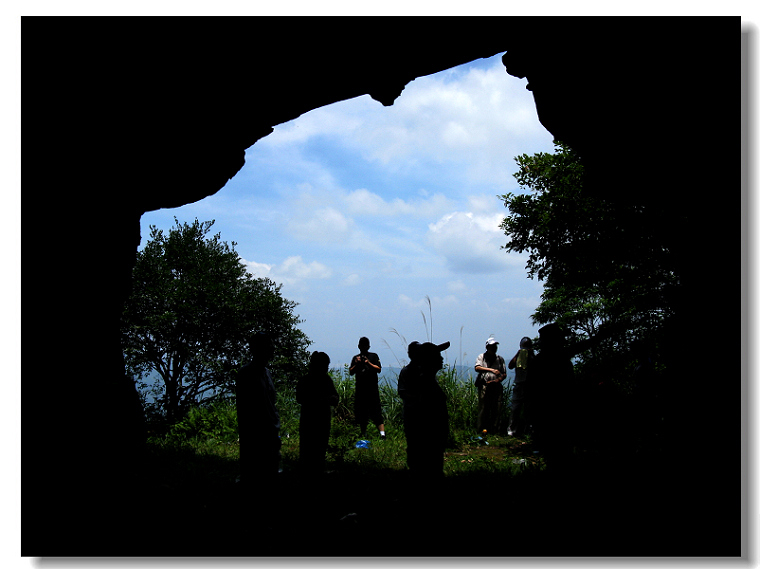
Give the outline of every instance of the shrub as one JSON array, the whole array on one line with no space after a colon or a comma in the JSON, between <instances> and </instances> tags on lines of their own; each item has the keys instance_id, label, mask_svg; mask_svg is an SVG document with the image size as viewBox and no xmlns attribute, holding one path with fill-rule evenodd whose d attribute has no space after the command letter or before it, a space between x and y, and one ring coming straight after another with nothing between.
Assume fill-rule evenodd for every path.
<instances>
[{"instance_id":1,"label":"shrub","mask_svg":"<svg viewBox=\"0 0 760 569\"><path fill-rule=\"evenodd\" d=\"M379 386L381 402L386 423L400 428L403 423L403 404L395 386L384 383Z\"/></svg>"},{"instance_id":2,"label":"shrub","mask_svg":"<svg viewBox=\"0 0 760 569\"><path fill-rule=\"evenodd\" d=\"M464 431L468 433L475 431L477 416L477 394L475 386L470 377L464 378L456 368L447 365L438 373L438 380L446 396L449 415L450 427L451 431Z\"/></svg>"},{"instance_id":3,"label":"shrub","mask_svg":"<svg viewBox=\"0 0 760 569\"><path fill-rule=\"evenodd\" d=\"M359 433L353 410L355 379L349 375L346 365L342 370L330 370L340 401L334 412L326 459L328 469L378 473L389 470L402 470L406 468L406 441L403 430L402 403L394 384L380 384L380 392L388 438L382 442L375 436L370 436L371 448L361 449L356 447ZM450 474L473 472L502 472L514 475L532 467L534 459L529 465L510 440L495 433L489 433L488 437L480 437L475 433L477 417L477 395L472 376L463 374L458 368L447 365L438 373L438 381L446 395L450 421L450 434L447 446L446 472ZM200 457L213 457L236 461L238 449L237 413L234 400L228 400L211 405L192 408L186 417L171 427L166 436L153 439L157 445L167 450L192 450ZM300 439L300 405L295 401L295 387L282 385L278 387L277 404L281 422L282 466L285 472L298 469ZM505 431L509 418L509 388L506 388L501 423ZM237 470L234 464L230 471Z\"/></svg>"},{"instance_id":4,"label":"shrub","mask_svg":"<svg viewBox=\"0 0 760 569\"><path fill-rule=\"evenodd\" d=\"M280 431L281 437L289 438L298 433L300 418L300 404L297 403L296 396L296 390L294 385L279 385L277 393L276 404L280 420Z\"/></svg>"},{"instance_id":5,"label":"shrub","mask_svg":"<svg viewBox=\"0 0 760 569\"><path fill-rule=\"evenodd\" d=\"M330 373L339 396L339 403L334 412L334 420L344 425L354 425L355 421L354 408L355 380L348 372L348 365L346 364L342 370L332 369Z\"/></svg>"},{"instance_id":6,"label":"shrub","mask_svg":"<svg viewBox=\"0 0 760 569\"><path fill-rule=\"evenodd\" d=\"M198 406L190 408L185 418L175 424L170 428L166 438L173 442L182 442L191 440L206 441L210 439L224 443L236 442L238 438L237 413L234 402L225 400L206 406Z\"/></svg>"}]
</instances>

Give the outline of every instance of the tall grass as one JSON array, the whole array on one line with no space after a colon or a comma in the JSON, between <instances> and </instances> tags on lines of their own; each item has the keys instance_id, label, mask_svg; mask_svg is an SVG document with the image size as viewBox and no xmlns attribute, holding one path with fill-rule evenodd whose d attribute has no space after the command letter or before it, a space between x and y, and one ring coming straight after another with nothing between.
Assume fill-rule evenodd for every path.
<instances>
[{"instance_id":1,"label":"tall grass","mask_svg":"<svg viewBox=\"0 0 760 569\"><path fill-rule=\"evenodd\" d=\"M460 440L464 437L468 438L475 433L477 424L478 403L477 392L472 375L464 373L458 368L454 365L445 364L443 369L437 374L437 379L446 396L449 415L450 428L453 440ZM348 368L346 365L343 370L332 370L331 374L340 398L340 403L335 412L335 422L349 424L355 421L353 410L353 402L355 391L355 379L348 374ZM403 404L394 385L382 382L379 386L380 396L386 427L403 428ZM509 401L511 394L511 385L505 389L501 418L502 430L505 431L509 421Z\"/></svg>"},{"instance_id":2,"label":"tall grass","mask_svg":"<svg viewBox=\"0 0 760 569\"><path fill-rule=\"evenodd\" d=\"M371 448L357 448L360 432L354 413L355 380L348 372L348 367L330 370L340 401L334 409L326 463L328 470L381 474L406 469L406 441L403 430L402 403L394 385L383 383L379 386L387 437L382 441L371 425L365 438L369 439ZM529 456L515 455L515 441L498 433L488 433L488 444L476 432L478 406L476 390L472 376L448 364L438 373L438 381L446 395L450 421L450 427L445 472L452 475L493 472L518 473L537 461ZM200 468L213 464L215 472L229 474L236 467L219 468L220 460L237 462L239 455L235 401L225 401L208 406L195 408L164 435L152 437L152 448L167 452L183 457L183 464L188 462L188 452L198 455ZM295 399L295 390L291 387L281 387L276 397L281 420L282 460L283 472L298 471L300 406ZM506 394L502 415L502 428L508 424L508 391Z\"/></svg>"},{"instance_id":3,"label":"tall grass","mask_svg":"<svg viewBox=\"0 0 760 569\"><path fill-rule=\"evenodd\" d=\"M487 441L476 432L478 407L477 391L472 375L457 368L455 360L453 367L446 363L436 378L446 395L450 430L443 472L454 476L500 472L513 475L528 470L543 468L542 460L526 454L521 442L503 436L498 432L488 434ZM406 441L403 430L403 404L394 385L382 382L379 387L387 438L381 441L371 426L366 436L370 441L369 448L357 448L360 431L354 412L355 380L348 372L348 364L341 369L331 369L330 373L339 396L339 403L334 409L326 463L327 468L347 472L376 473L380 475L406 468ZM190 451L199 457L199 464L215 464L215 472L222 472L218 465L239 459L239 445L237 435L237 415L234 399L210 406L193 409L188 416L161 436L153 436L153 447L170 453L180 451L183 458ZM300 406L296 400L294 387L285 385L278 388L277 403L281 423L282 463L284 472L298 470ZM506 387L501 412L501 432L507 431L511 387ZM383 339L401 368L405 365L407 339L395 329L389 329L400 340L403 356L399 358L388 343ZM432 302L427 295L428 317L421 311L428 342L433 340ZM463 360L461 327L459 361Z\"/></svg>"},{"instance_id":4,"label":"tall grass","mask_svg":"<svg viewBox=\"0 0 760 569\"><path fill-rule=\"evenodd\" d=\"M234 401L221 401L208 406L199 406L192 409L184 419L171 427L165 437L171 441L200 441L208 439L225 443L235 442L237 438L237 415ZM438 374L437 379L446 396L451 431L461 438L475 434L478 408L477 391L471 373L466 375L454 365L446 365ZM342 369L332 369L330 373L339 396L339 404L334 408L332 432L343 434L359 434L354 414L355 378L349 374L347 365ZM294 387L282 385L277 394L277 405L280 416L282 437L290 438L298 435L300 416L300 406L296 400ZM403 404L394 385L382 382L379 386L381 403L387 431L403 429ZM505 390L501 419L502 430L506 429L509 419L510 385Z\"/></svg>"}]
</instances>

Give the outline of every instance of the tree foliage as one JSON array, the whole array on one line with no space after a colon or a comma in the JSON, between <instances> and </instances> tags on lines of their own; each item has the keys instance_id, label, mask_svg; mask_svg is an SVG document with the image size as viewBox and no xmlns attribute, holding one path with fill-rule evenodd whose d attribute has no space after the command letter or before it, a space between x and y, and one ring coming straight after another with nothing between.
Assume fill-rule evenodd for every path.
<instances>
[{"instance_id":1,"label":"tree foliage","mask_svg":"<svg viewBox=\"0 0 760 569\"><path fill-rule=\"evenodd\" d=\"M654 341L663 321L670 316L670 299L677 289L677 280L672 270L673 260L661 237L661 228L667 223L659 209L637 205L624 206L585 195L583 191L583 166L577 154L565 145L555 142L555 153L524 154L515 158L520 170L514 175L524 193L500 195L509 213L500 226L509 239L504 248L509 252L529 253L526 268L529 278L537 278L545 283L541 302L532 316L533 323L542 324L556 321L569 331L581 364L607 363L637 339ZM615 192L614 180L610 180L610 192Z\"/></svg>"},{"instance_id":2,"label":"tree foliage","mask_svg":"<svg viewBox=\"0 0 760 569\"><path fill-rule=\"evenodd\" d=\"M161 395L156 402L161 413L171 421L181 418L194 405L229 396L234 390L234 373L248 359L248 340L254 332L266 331L276 338L277 349L271 367L275 381L284 382L299 375L306 368L309 340L297 327L301 321L293 312L297 304L282 297L281 286L266 278L255 278L247 272L233 245L221 241L219 234L207 238L214 221L181 223L175 219L175 227L166 234L154 226L150 227L150 237L142 251L138 252L134 268L132 293L125 306L122 321L123 346L127 368L134 375L142 377L153 372L159 376L162 383Z\"/></svg>"}]
</instances>

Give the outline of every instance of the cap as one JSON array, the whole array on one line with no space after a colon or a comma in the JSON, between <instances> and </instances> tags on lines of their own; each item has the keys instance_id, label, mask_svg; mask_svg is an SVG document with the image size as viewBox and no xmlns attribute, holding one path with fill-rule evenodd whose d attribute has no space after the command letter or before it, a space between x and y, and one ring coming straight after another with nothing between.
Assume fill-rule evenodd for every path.
<instances>
[{"instance_id":1,"label":"cap","mask_svg":"<svg viewBox=\"0 0 760 569\"><path fill-rule=\"evenodd\" d=\"M427 349L432 351L434 350L440 353L440 352L444 351L450 347L450 341L445 342L437 345L433 343L427 342L422 344L421 347L423 349Z\"/></svg>"},{"instance_id":2,"label":"cap","mask_svg":"<svg viewBox=\"0 0 760 569\"><path fill-rule=\"evenodd\" d=\"M559 325L555 322L544 326L538 330L540 337L551 336L561 336L561 330Z\"/></svg>"},{"instance_id":3,"label":"cap","mask_svg":"<svg viewBox=\"0 0 760 569\"><path fill-rule=\"evenodd\" d=\"M499 343L499 342L495 340L496 339L492 336L490 337L489 337L486 343L486 345L500 344Z\"/></svg>"},{"instance_id":4,"label":"cap","mask_svg":"<svg viewBox=\"0 0 760 569\"><path fill-rule=\"evenodd\" d=\"M420 343L415 341L409 344L408 349L408 354L411 359L415 359L415 357L423 356L442 352L450 347L450 342L445 342L441 344L435 344L430 342Z\"/></svg>"},{"instance_id":5,"label":"cap","mask_svg":"<svg viewBox=\"0 0 760 569\"><path fill-rule=\"evenodd\" d=\"M549 343L556 344L563 342L564 338L564 334L563 331L557 323L551 323L538 330L539 334L539 338L542 344L545 345Z\"/></svg>"}]
</instances>

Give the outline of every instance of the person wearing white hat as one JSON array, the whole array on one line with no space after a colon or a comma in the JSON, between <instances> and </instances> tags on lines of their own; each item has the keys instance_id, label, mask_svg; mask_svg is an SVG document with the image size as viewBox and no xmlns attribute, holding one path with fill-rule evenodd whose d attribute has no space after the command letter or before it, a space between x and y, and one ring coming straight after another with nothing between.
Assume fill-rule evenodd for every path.
<instances>
[{"instance_id":1,"label":"person wearing white hat","mask_svg":"<svg viewBox=\"0 0 760 569\"><path fill-rule=\"evenodd\" d=\"M487 339L485 347L486 351L477 357L474 368L478 375L475 382L478 392L478 416L477 427L478 431L495 432L499 427L500 410L503 403L503 389L502 382L506 377L506 366L505 361L497 352L499 343L492 336Z\"/></svg>"}]
</instances>

